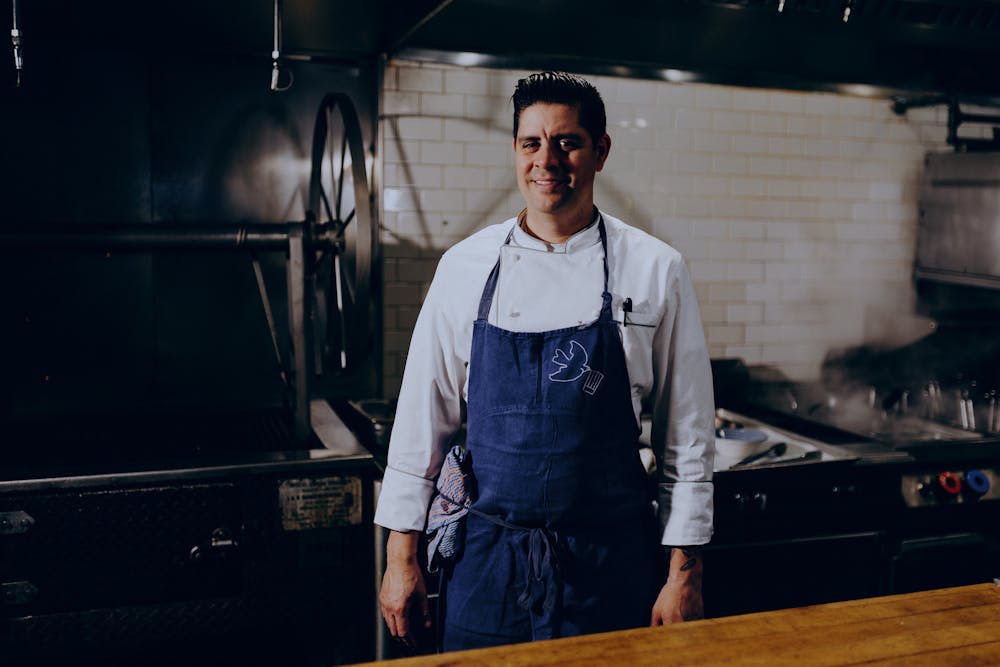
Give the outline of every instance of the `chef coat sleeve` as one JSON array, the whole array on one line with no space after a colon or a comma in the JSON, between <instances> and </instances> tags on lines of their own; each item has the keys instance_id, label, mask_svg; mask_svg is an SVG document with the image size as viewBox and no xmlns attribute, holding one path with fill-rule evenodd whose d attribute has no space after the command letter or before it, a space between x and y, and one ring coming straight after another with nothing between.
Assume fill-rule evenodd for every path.
<instances>
[{"instance_id":1,"label":"chef coat sleeve","mask_svg":"<svg viewBox=\"0 0 1000 667\"><path fill-rule=\"evenodd\" d=\"M465 362L459 352L460 325L448 310L455 311L454 300L448 293L459 280L468 281L468 277L454 276L446 253L439 265L418 317L411 340L392 429L386 469L374 519L376 524L398 531L424 531L428 508L449 442L461 423L460 395L465 379Z\"/></svg>"},{"instance_id":2,"label":"chef coat sleeve","mask_svg":"<svg viewBox=\"0 0 1000 667\"><path fill-rule=\"evenodd\" d=\"M657 455L658 497L662 544L678 546L706 544L712 536L713 494L712 476L714 457L714 403L711 368L695 293L684 261L677 261L668 273L666 307L653 338L654 391L651 442Z\"/></svg>"}]
</instances>

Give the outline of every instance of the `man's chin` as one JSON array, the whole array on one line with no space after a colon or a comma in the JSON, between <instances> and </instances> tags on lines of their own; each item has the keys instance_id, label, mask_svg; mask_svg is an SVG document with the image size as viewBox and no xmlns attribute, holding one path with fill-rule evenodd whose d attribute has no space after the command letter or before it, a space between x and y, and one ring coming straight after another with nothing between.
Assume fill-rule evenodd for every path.
<instances>
[{"instance_id":1,"label":"man's chin","mask_svg":"<svg viewBox=\"0 0 1000 667\"><path fill-rule=\"evenodd\" d=\"M549 214L554 214L567 209L570 202L566 197L560 196L553 196L549 197L534 197L529 204L529 210L534 210L540 213Z\"/></svg>"}]
</instances>

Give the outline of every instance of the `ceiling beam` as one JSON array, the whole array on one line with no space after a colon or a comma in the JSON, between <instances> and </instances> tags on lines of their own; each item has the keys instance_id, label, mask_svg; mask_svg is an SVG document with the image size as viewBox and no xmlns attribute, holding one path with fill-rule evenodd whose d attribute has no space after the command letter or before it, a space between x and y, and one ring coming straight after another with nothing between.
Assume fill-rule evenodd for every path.
<instances>
[{"instance_id":1,"label":"ceiling beam","mask_svg":"<svg viewBox=\"0 0 1000 667\"><path fill-rule=\"evenodd\" d=\"M390 56L399 51L413 35L450 5L455 0L432 0L423 2L410 0L399 3L387 3L385 20L388 27L383 51Z\"/></svg>"}]
</instances>

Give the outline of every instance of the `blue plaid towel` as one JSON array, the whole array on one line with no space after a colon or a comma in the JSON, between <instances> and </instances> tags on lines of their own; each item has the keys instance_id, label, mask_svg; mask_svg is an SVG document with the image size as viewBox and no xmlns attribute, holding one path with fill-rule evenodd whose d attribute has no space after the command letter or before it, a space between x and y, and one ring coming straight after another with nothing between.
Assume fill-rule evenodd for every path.
<instances>
[{"instance_id":1,"label":"blue plaid towel","mask_svg":"<svg viewBox=\"0 0 1000 667\"><path fill-rule=\"evenodd\" d=\"M471 472L471 458L462 445L454 445L449 451L443 463L436 485L437 492L429 507L426 531L428 535L428 571L437 572L442 563L456 559L463 542L464 534L464 518L469 512L469 507L474 500L474 479Z\"/></svg>"}]
</instances>

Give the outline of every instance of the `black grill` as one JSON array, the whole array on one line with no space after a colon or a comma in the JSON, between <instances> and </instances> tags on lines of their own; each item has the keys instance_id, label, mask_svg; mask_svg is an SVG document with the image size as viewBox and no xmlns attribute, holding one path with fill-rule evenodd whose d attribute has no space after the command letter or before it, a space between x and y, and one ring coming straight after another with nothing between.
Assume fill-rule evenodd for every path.
<instances>
[{"instance_id":1,"label":"black grill","mask_svg":"<svg viewBox=\"0 0 1000 667\"><path fill-rule=\"evenodd\" d=\"M379 472L369 457L326 457L318 441L302 442L279 413L246 413L104 416L47 424L22 420L14 438L4 438L4 455L19 465L3 467L0 490L0 664L179 664L314 665L364 661L374 659L374 581L373 484ZM333 486L351 509L360 506L360 512L328 512L310 520L309 509ZM300 523L282 522L290 488L308 494L312 484L318 490L297 509Z\"/></svg>"}]
</instances>

